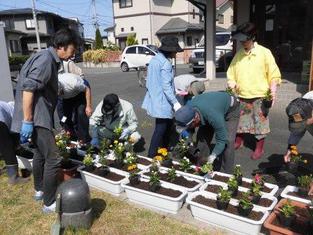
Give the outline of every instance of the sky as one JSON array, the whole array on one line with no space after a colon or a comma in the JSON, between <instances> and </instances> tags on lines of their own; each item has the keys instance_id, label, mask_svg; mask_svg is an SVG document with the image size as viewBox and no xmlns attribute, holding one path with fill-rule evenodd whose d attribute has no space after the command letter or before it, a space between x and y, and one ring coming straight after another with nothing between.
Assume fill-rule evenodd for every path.
<instances>
[{"instance_id":1,"label":"sky","mask_svg":"<svg viewBox=\"0 0 313 235\"><path fill-rule=\"evenodd\" d=\"M77 17L84 25L85 37L91 38L95 38L95 29L93 23L94 22L93 15L94 10L91 4L92 0L35 0L36 9L53 12L63 17ZM113 19L112 0L95 0L96 4L96 8L97 16L101 34L105 35L104 29L113 25ZM18 8L32 8L32 0L0 0L0 11L2 10Z\"/></svg>"}]
</instances>

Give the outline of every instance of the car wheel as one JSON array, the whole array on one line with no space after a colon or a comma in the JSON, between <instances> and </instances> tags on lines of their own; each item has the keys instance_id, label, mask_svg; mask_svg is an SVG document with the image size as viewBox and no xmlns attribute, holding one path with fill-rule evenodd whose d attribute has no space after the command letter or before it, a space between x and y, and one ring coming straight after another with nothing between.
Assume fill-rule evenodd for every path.
<instances>
[{"instance_id":1,"label":"car wheel","mask_svg":"<svg viewBox=\"0 0 313 235\"><path fill-rule=\"evenodd\" d=\"M124 61L121 65L121 70L124 72L128 72L129 70L128 64L125 62Z\"/></svg>"}]
</instances>

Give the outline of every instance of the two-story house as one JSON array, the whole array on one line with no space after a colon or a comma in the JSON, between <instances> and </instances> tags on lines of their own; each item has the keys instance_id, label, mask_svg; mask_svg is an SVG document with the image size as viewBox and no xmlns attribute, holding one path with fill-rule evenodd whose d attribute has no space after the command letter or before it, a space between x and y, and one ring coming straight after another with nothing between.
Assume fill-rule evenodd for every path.
<instances>
[{"instance_id":1,"label":"two-story house","mask_svg":"<svg viewBox=\"0 0 313 235\"><path fill-rule=\"evenodd\" d=\"M227 0L216 0L216 26L217 26L226 30L231 30L231 28L233 24L233 1Z\"/></svg>"},{"instance_id":2,"label":"two-story house","mask_svg":"<svg viewBox=\"0 0 313 235\"><path fill-rule=\"evenodd\" d=\"M38 49L37 46L35 31L35 25L31 8L26 8L22 9L13 9L0 11L0 22L3 22L5 26L6 37L8 53L9 55L20 54L28 54ZM78 19L72 19L64 18L56 14L49 12L37 10L37 19L41 45L41 49L47 48L51 43L51 39L54 33L61 28L68 27L76 31L79 36L84 39L84 33L83 26ZM79 48L78 53L82 53L82 48Z\"/></svg>"},{"instance_id":3,"label":"two-story house","mask_svg":"<svg viewBox=\"0 0 313 235\"><path fill-rule=\"evenodd\" d=\"M113 0L113 7L114 27L107 31L109 35L108 39L112 41L111 32L114 31L114 41L123 49L126 45L126 39L129 34L135 33L138 43L160 45L160 40L164 35L175 34L179 39L179 43L183 48L192 47L198 42L203 34L203 30L202 13L196 7L186 0Z\"/></svg>"}]
</instances>

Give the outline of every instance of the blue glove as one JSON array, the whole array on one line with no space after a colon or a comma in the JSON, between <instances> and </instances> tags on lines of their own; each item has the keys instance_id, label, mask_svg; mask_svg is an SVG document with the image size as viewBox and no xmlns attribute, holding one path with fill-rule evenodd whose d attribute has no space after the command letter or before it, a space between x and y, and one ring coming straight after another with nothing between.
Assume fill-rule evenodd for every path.
<instances>
[{"instance_id":1,"label":"blue glove","mask_svg":"<svg viewBox=\"0 0 313 235\"><path fill-rule=\"evenodd\" d=\"M130 132L127 128L125 128L122 133L120 137L120 139L124 139L129 136Z\"/></svg>"},{"instance_id":2,"label":"blue glove","mask_svg":"<svg viewBox=\"0 0 313 235\"><path fill-rule=\"evenodd\" d=\"M181 137L181 138L185 139L189 137L190 135L190 134L187 130L183 130L180 135Z\"/></svg>"},{"instance_id":3,"label":"blue glove","mask_svg":"<svg viewBox=\"0 0 313 235\"><path fill-rule=\"evenodd\" d=\"M96 137L92 138L92 139L90 143L91 145L95 147L99 147L99 139Z\"/></svg>"},{"instance_id":4,"label":"blue glove","mask_svg":"<svg viewBox=\"0 0 313 235\"><path fill-rule=\"evenodd\" d=\"M34 126L33 122L24 121L23 120L21 129L20 134L20 140L21 144L27 143L29 138L31 138L33 131L33 126Z\"/></svg>"}]
</instances>

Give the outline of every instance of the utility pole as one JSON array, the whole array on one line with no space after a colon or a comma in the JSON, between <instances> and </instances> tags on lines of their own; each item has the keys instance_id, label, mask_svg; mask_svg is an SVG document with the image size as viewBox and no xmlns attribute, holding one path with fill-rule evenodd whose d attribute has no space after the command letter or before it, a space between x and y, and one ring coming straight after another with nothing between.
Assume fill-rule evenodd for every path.
<instances>
[{"instance_id":1,"label":"utility pole","mask_svg":"<svg viewBox=\"0 0 313 235\"><path fill-rule=\"evenodd\" d=\"M35 0L32 0L32 6L33 18L35 26L35 30L37 43L38 51L40 51L41 50L40 41L39 33L38 28L37 18L35 8Z\"/></svg>"},{"instance_id":2,"label":"utility pole","mask_svg":"<svg viewBox=\"0 0 313 235\"><path fill-rule=\"evenodd\" d=\"M99 28L98 20L97 17L96 4L95 0L90 0L92 1L93 9L93 14L94 26L96 30Z\"/></svg>"}]
</instances>

